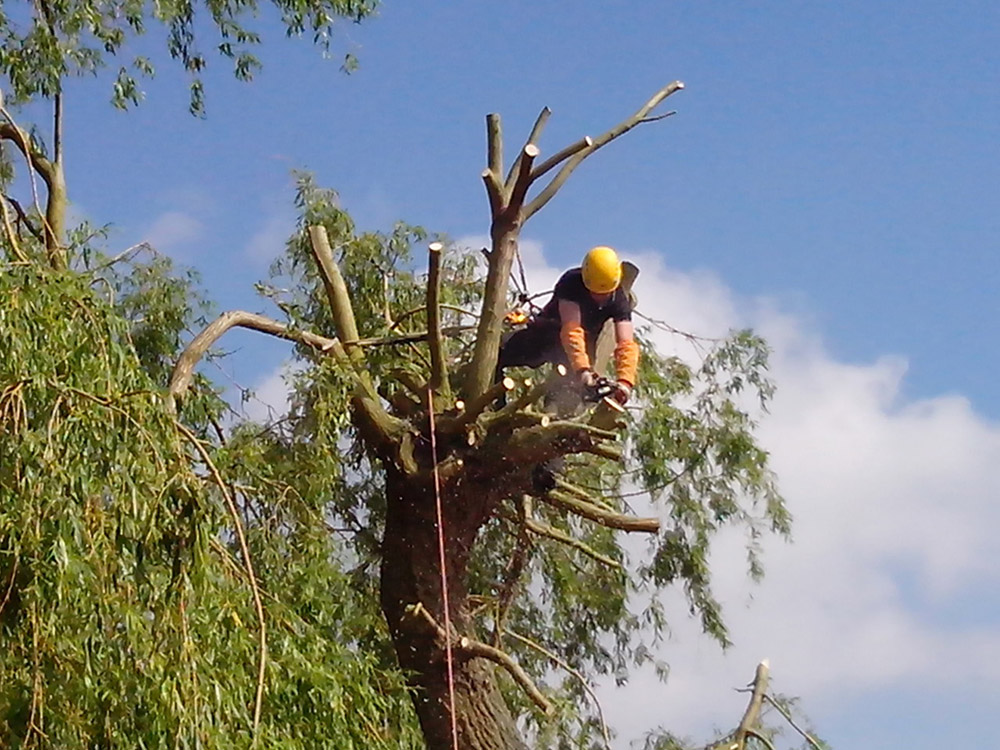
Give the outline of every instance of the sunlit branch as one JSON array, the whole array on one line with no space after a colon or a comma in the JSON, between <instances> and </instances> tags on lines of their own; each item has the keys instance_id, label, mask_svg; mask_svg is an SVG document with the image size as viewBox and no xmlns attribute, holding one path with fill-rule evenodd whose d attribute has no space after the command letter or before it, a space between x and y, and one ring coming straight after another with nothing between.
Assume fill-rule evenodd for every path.
<instances>
[{"instance_id":1,"label":"sunlit branch","mask_svg":"<svg viewBox=\"0 0 1000 750\"><path fill-rule=\"evenodd\" d=\"M460 636L457 640L453 639L456 650L472 658L484 658L502 666L540 709L547 715L554 714L554 706L541 692L521 666L506 652L466 636ZM407 607L409 615L422 617L435 631L439 639L448 642L448 633L437 622L426 608L421 603Z\"/></svg>"},{"instance_id":2,"label":"sunlit branch","mask_svg":"<svg viewBox=\"0 0 1000 750\"><path fill-rule=\"evenodd\" d=\"M643 518L610 511L602 507L595 502L583 500L558 490L554 489L543 495L540 499L561 509L565 510L609 528L630 532L658 533L660 526L660 519L649 517Z\"/></svg>"}]
</instances>

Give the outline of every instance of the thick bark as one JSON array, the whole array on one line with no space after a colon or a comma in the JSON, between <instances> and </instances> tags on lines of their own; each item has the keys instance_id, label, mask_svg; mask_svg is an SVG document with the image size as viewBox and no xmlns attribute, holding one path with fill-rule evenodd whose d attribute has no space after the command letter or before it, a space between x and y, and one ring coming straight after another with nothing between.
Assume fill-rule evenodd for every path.
<instances>
[{"instance_id":1,"label":"thick bark","mask_svg":"<svg viewBox=\"0 0 1000 750\"><path fill-rule=\"evenodd\" d=\"M414 704L429 750L452 750L453 741L445 644L438 630L421 617L412 615L414 606L420 604L440 626L445 622L441 578L433 480L419 481L391 470L387 477L387 512L381 575L381 603L393 639L400 666L409 676L415 691ZM495 681L495 665L483 659L470 658L455 641L455 635L466 635L470 629L467 604L466 569L477 532L490 515L498 497L466 473L462 481L442 489L449 608L453 627L453 668L458 746L464 750L527 750Z\"/></svg>"}]
</instances>

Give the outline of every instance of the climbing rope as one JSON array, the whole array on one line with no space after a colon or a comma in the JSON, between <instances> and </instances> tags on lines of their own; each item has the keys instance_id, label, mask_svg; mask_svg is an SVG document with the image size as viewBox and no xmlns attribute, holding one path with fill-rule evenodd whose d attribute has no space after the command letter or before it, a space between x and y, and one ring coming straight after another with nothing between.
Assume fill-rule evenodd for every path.
<instances>
[{"instance_id":1,"label":"climbing rope","mask_svg":"<svg viewBox=\"0 0 1000 750\"><path fill-rule=\"evenodd\" d=\"M445 627L446 658L452 735L453 750L459 750L455 697L450 610L446 568L445 539L443 527L443 517L438 466L433 391L428 387L428 411L436 509L439 550L439 558Z\"/></svg>"}]
</instances>

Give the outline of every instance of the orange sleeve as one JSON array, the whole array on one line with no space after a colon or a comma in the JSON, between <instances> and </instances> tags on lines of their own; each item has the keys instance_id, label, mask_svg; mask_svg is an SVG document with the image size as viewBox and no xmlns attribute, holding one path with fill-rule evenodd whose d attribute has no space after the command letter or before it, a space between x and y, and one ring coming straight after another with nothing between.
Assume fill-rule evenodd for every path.
<instances>
[{"instance_id":1,"label":"orange sleeve","mask_svg":"<svg viewBox=\"0 0 1000 750\"><path fill-rule=\"evenodd\" d=\"M618 341L614 353L616 372L618 380L625 381L631 386L635 386L639 357L639 347L634 339Z\"/></svg>"},{"instance_id":2,"label":"orange sleeve","mask_svg":"<svg viewBox=\"0 0 1000 750\"><path fill-rule=\"evenodd\" d=\"M590 369L591 365L587 351L585 331L579 323L571 323L567 322L562 324L560 332L560 339L571 366L574 371Z\"/></svg>"}]
</instances>

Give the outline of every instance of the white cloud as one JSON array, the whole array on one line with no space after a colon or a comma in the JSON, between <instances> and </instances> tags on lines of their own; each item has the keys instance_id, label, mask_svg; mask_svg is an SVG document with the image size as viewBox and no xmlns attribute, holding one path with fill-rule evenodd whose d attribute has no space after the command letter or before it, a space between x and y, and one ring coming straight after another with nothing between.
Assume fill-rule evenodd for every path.
<instances>
[{"instance_id":1,"label":"white cloud","mask_svg":"<svg viewBox=\"0 0 1000 750\"><path fill-rule=\"evenodd\" d=\"M255 233L251 236L244 249L244 255L253 262L261 264L269 263L283 253L286 242L294 230L294 218L281 214L273 214L267 218Z\"/></svg>"},{"instance_id":2,"label":"white cloud","mask_svg":"<svg viewBox=\"0 0 1000 750\"><path fill-rule=\"evenodd\" d=\"M187 213L179 211L168 211L158 216L143 234L143 241L147 242L159 252L171 255L175 257L186 257L186 248L193 242L202 238L204 231L204 226L198 219Z\"/></svg>"},{"instance_id":3,"label":"white cloud","mask_svg":"<svg viewBox=\"0 0 1000 750\"><path fill-rule=\"evenodd\" d=\"M1000 507L995 500L1000 489L1000 428L976 414L967 399L953 395L907 401L900 392L908 364L902 357L887 355L867 363L836 361L806 319L784 312L773 300L740 300L713 274L673 272L653 253L632 255L642 270L636 285L641 312L692 333L718 337L730 329L753 325L773 346L772 373L779 391L759 431L795 520L793 545L772 539L765 547L766 580L758 587L747 582L741 535L722 534L712 553L717 595L723 601L735 646L724 653L699 632L679 595L668 595L673 634L662 653L672 666L670 682L662 687L651 674L638 674L626 688L601 691L609 719L623 734L619 746L659 723L677 732L708 738L713 727L731 728L738 720L746 698L730 690L751 680L756 662L768 656L780 690L802 696L806 709L818 713L921 683L957 697L964 691L1000 695L1000 678L993 667L1000 655L1000 620L968 603L978 596L994 600L1000 592L1000 568L994 562ZM547 267L536 244L521 245L533 289L550 288L559 270ZM656 331L659 347L689 357L696 352L684 338Z\"/></svg>"},{"instance_id":4,"label":"white cloud","mask_svg":"<svg viewBox=\"0 0 1000 750\"><path fill-rule=\"evenodd\" d=\"M270 373L259 379L251 388L253 395L242 407L242 413L248 419L262 424L272 422L283 417L288 412L290 391L288 380L292 373L295 365L286 361Z\"/></svg>"}]
</instances>

